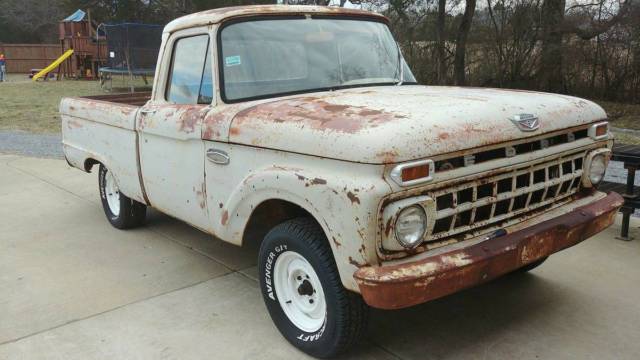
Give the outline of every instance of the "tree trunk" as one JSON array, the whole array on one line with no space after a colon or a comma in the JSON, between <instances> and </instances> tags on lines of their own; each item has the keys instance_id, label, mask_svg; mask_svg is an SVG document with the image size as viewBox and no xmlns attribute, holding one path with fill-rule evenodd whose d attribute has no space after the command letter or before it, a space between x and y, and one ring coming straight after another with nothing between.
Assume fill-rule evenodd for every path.
<instances>
[{"instance_id":1,"label":"tree trunk","mask_svg":"<svg viewBox=\"0 0 640 360\"><path fill-rule=\"evenodd\" d=\"M438 0L438 10L436 26L437 38L437 46L436 51L438 64L437 65L437 84L442 85L446 83L446 47L445 38L446 0Z\"/></svg>"},{"instance_id":2,"label":"tree trunk","mask_svg":"<svg viewBox=\"0 0 640 360\"><path fill-rule=\"evenodd\" d=\"M456 84L463 87L466 84L465 67L465 58L467 41L475 10L476 4L476 0L466 0L466 5L464 14L462 18L457 36L455 57L454 64L454 68Z\"/></svg>"},{"instance_id":3,"label":"tree trunk","mask_svg":"<svg viewBox=\"0 0 640 360\"><path fill-rule=\"evenodd\" d=\"M543 90L554 92L566 92L563 69L563 39L561 27L564 21L564 17L566 0L544 0L542 8L542 32L543 30L541 57L538 74L539 87Z\"/></svg>"}]
</instances>

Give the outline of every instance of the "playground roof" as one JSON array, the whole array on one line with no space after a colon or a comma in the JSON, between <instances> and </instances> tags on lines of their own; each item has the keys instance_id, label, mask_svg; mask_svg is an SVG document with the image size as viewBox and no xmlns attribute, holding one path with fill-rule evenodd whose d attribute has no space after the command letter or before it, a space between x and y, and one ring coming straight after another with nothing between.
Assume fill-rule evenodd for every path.
<instances>
[{"instance_id":1,"label":"playground roof","mask_svg":"<svg viewBox=\"0 0 640 360\"><path fill-rule=\"evenodd\" d=\"M249 16L272 15L339 15L357 17L363 17L376 18L383 21L388 22L388 19L383 15L362 10L337 7L297 5L254 5L250 6L240 6L212 9L188 15L175 19L165 26L164 33L170 33L182 29L218 23L233 18Z\"/></svg>"},{"instance_id":2,"label":"playground roof","mask_svg":"<svg viewBox=\"0 0 640 360\"><path fill-rule=\"evenodd\" d=\"M74 13L63 20L61 21L64 22L78 22L83 21L86 15L87 14L83 11L79 9L74 12Z\"/></svg>"}]
</instances>

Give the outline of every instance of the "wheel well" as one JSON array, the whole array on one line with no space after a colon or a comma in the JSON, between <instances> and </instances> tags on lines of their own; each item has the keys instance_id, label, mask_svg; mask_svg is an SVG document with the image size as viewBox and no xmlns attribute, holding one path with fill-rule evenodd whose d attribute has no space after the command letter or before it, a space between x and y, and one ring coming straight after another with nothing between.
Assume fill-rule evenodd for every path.
<instances>
[{"instance_id":1,"label":"wheel well","mask_svg":"<svg viewBox=\"0 0 640 360\"><path fill-rule=\"evenodd\" d=\"M313 216L303 208L291 202L278 199L272 199L260 203L253 211L245 228L243 236L243 246L249 247L254 249L258 249L264 237L272 228L281 223L288 220L299 217L308 217L313 219L317 222Z\"/></svg>"},{"instance_id":2,"label":"wheel well","mask_svg":"<svg viewBox=\"0 0 640 360\"><path fill-rule=\"evenodd\" d=\"M97 164L100 164L100 162L94 159L90 158L89 158L85 160L84 164L84 168L86 172L91 172L93 166Z\"/></svg>"}]
</instances>

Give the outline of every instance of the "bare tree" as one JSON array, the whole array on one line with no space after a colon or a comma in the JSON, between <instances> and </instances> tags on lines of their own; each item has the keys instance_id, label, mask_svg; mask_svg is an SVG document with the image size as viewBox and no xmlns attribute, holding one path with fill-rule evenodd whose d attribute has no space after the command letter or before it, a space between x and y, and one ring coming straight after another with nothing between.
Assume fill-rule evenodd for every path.
<instances>
[{"instance_id":1,"label":"bare tree","mask_svg":"<svg viewBox=\"0 0 640 360\"><path fill-rule=\"evenodd\" d=\"M445 31L446 9L446 0L438 0L437 18L436 25L437 44L436 48L438 65L437 66L437 71L436 80L438 84L444 84L446 80L447 67L446 64L446 44Z\"/></svg>"},{"instance_id":2,"label":"bare tree","mask_svg":"<svg viewBox=\"0 0 640 360\"><path fill-rule=\"evenodd\" d=\"M462 18L457 36L455 57L454 62L454 69L456 84L461 86L466 85L465 60L468 35L471 28L473 18L476 6L476 0L466 0L465 10Z\"/></svg>"}]
</instances>

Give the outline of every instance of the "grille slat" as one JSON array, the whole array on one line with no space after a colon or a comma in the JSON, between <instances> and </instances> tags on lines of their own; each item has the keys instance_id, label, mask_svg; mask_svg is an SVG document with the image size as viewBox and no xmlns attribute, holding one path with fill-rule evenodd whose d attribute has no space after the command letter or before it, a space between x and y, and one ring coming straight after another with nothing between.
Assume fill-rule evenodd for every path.
<instances>
[{"instance_id":1,"label":"grille slat","mask_svg":"<svg viewBox=\"0 0 640 360\"><path fill-rule=\"evenodd\" d=\"M583 174L582 164L585 153L581 152L539 164L526 166L504 173L461 184L453 187L435 191L432 195L439 204L447 204L447 207L439 206L436 212L436 227L430 236L428 240L436 240L502 221L550 204L561 200L577 192L580 188L579 183ZM469 203L469 191L472 195Z\"/></svg>"}]
</instances>

